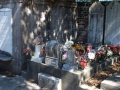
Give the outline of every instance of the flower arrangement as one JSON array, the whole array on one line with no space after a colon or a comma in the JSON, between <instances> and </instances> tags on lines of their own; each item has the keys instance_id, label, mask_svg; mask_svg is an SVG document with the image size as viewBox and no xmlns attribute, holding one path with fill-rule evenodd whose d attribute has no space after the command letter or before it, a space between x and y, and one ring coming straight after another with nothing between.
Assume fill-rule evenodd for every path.
<instances>
[{"instance_id":1,"label":"flower arrangement","mask_svg":"<svg viewBox=\"0 0 120 90\"><path fill-rule=\"evenodd\" d=\"M62 56L62 62L63 64L66 63L67 56L67 52L65 52Z\"/></svg>"},{"instance_id":2,"label":"flower arrangement","mask_svg":"<svg viewBox=\"0 0 120 90\"><path fill-rule=\"evenodd\" d=\"M65 42L65 46L64 44L61 50L62 54L62 63L64 64L66 62L67 56L67 51L73 47L71 46L75 43L72 41L69 41Z\"/></svg>"},{"instance_id":3,"label":"flower arrangement","mask_svg":"<svg viewBox=\"0 0 120 90\"><path fill-rule=\"evenodd\" d=\"M87 65L87 61L84 57L80 57L79 61L78 59L77 62L78 66L80 69L84 69Z\"/></svg>"},{"instance_id":4,"label":"flower arrangement","mask_svg":"<svg viewBox=\"0 0 120 90\"><path fill-rule=\"evenodd\" d=\"M68 56L67 54L67 50L74 49L75 51L75 60L77 60L78 67L82 69L83 69L88 65L92 65L92 64L104 62L106 59L112 57L114 55L120 55L120 44L116 45L117 46L111 45L103 45L93 48L92 45L88 44L75 44L71 41L68 41L68 43L67 41L61 50L62 54L62 63L65 63Z\"/></svg>"},{"instance_id":5,"label":"flower arrangement","mask_svg":"<svg viewBox=\"0 0 120 90\"><path fill-rule=\"evenodd\" d=\"M96 62L103 62L101 61L105 60L106 54L106 47L104 45L100 45L102 46L97 47L96 52Z\"/></svg>"},{"instance_id":6,"label":"flower arrangement","mask_svg":"<svg viewBox=\"0 0 120 90\"><path fill-rule=\"evenodd\" d=\"M31 49L25 48L23 51L24 54L27 55L29 54L30 50Z\"/></svg>"},{"instance_id":7,"label":"flower arrangement","mask_svg":"<svg viewBox=\"0 0 120 90\"><path fill-rule=\"evenodd\" d=\"M36 45L42 45L43 43L43 39L42 35L38 35L33 41L33 44Z\"/></svg>"},{"instance_id":8,"label":"flower arrangement","mask_svg":"<svg viewBox=\"0 0 120 90\"><path fill-rule=\"evenodd\" d=\"M69 41L65 42L65 45L63 47L63 48L65 51L69 50L74 43L73 41Z\"/></svg>"},{"instance_id":9,"label":"flower arrangement","mask_svg":"<svg viewBox=\"0 0 120 90\"><path fill-rule=\"evenodd\" d=\"M111 58L109 57L113 56L113 51L109 48L111 47L107 46L106 54L106 58Z\"/></svg>"},{"instance_id":10,"label":"flower arrangement","mask_svg":"<svg viewBox=\"0 0 120 90\"><path fill-rule=\"evenodd\" d=\"M82 53L85 53L85 46L84 45L76 44L75 43L75 47L74 47L76 51L75 52L75 56L78 57L84 54Z\"/></svg>"},{"instance_id":11,"label":"flower arrangement","mask_svg":"<svg viewBox=\"0 0 120 90\"><path fill-rule=\"evenodd\" d=\"M42 35L39 35L36 37L35 38L33 41L34 46L35 44L35 49L33 57L37 57L38 58L42 56L45 57L46 56L46 52L45 49Z\"/></svg>"},{"instance_id":12,"label":"flower arrangement","mask_svg":"<svg viewBox=\"0 0 120 90\"><path fill-rule=\"evenodd\" d=\"M114 55L120 55L120 44L119 44L115 46L112 46L114 45L109 46L112 51Z\"/></svg>"}]
</instances>

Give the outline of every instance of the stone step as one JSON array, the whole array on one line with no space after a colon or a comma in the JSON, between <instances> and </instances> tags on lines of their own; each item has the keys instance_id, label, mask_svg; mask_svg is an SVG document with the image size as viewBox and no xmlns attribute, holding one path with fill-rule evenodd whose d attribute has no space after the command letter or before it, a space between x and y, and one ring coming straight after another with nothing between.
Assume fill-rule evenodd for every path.
<instances>
[{"instance_id":1,"label":"stone step","mask_svg":"<svg viewBox=\"0 0 120 90\"><path fill-rule=\"evenodd\" d=\"M50 90L62 90L61 87L61 79L55 77L44 73L39 73L38 76L38 85L42 88L46 88Z\"/></svg>"},{"instance_id":2,"label":"stone step","mask_svg":"<svg viewBox=\"0 0 120 90\"><path fill-rule=\"evenodd\" d=\"M110 77L109 77L101 82L100 88L104 90L120 90L120 70L119 72L115 74Z\"/></svg>"}]
</instances>

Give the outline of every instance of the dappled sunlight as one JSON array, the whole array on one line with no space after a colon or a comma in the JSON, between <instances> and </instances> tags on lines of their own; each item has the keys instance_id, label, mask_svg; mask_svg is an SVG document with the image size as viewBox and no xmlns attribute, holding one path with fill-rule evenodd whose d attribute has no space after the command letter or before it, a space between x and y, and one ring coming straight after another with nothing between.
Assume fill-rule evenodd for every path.
<instances>
[{"instance_id":1,"label":"dappled sunlight","mask_svg":"<svg viewBox=\"0 0 120 90\"><path fill-rule=\"evenodd\" d=\"M20 3L17 8L16 11L12 17L14 22L14 20L15 20L17 16L19 11L20 11L22 4Z\"/></svg>"},{"instance_id":2,"label":"dappled sunlight","mask_svg":"<svg viewBox=\"0 0 120 90\"><path fill-rule=\"evenodd\" d=\"M56 30L53 31L53 35L55 38L56 34Z\"/></svg>"},{"instance_id":3,"label":"dappled sunlight","mask_svg":"<svg viewBox=\"0 0 120 90\"><path fill-rule=\"evenodd\" d=\"M34 39L34 33L32 31L29 35L30 39Z\"/></svg>"},{"instance_id":4,"label":"dappled sunlight","mask_svg":"<svg viewBox=\"0 0 120 90\"><path fill-rule=\"evenodd\" d=\"M29 7L25 7L26 15L29 16L32 12Z\"/></svg>"},{"instance_id":5,"label":"dappled sunlight","mask_svg":"<svg viewBox=\"0 0 120 90\"><path fill-rule=\"evenodd\" d=\"M111 41L113 45L115 45L120 44L120 26L116 31L118 32L114 32L113 35L110 36L112 36Z\"/></svg>"},{"instance_id":6,"label":"dappled sunlight","mask_svg":"<svg viewBox=\"0 0 120 90\"><path fill-rule=\"evenodd\" d=\"M116 45L120 43L120 39L119 41L120 37L120 24L119 26L120 20L120 7L119 9L120 5L119 2L112 2L114 3L110 3L107 7L106 13L106 17L105 32L105 41L104 42L108 44L111 44Z\"/></svg>"},{"instance_id":7,"label":"dappled sunlight","mask_svg":"<svg viewBox=\"0 0 120 90\"><path fill-rule=\"evenodd\" d=\"M40 20L42 23L45 19L45 15L46 13L45 12L41 12L41 16Z\"/></svg>"},{"instance_id":8,"label":"dappled sunlight","mask_svg":"<svg viewBox=\"0 0 120 90\"><path fill-rule=\"evenodd\" d=\"M34 37L34 33L32 31L29 35L30 39L29 37L28 42L32 44L33 42Z\"/></svg>"},{"instance_id":9,"label":"dappled sunlight","mask_svg":"<svg viewBox=\"0 0 120 90\"><path fill-rule=\"evenodd\" d=\"M49 20L47 19L49 19L48 16L47 16L51 9L51 7L49 6L39 6L39 4L34 5L36 6L33 5L31 8L28 4L28 6L23 5L23 10L22 14L23 18L21 18L22 32L22 37L24 45L23 44L24 49L25 47L29 47L31 50L35 50L32 48L34 47L32 43L33 43L33 40L37 35L42 34L42 35L44 39L44 41L47 35L47 27L46 23L47 24Z\"/></svg>"},{"instance_id":10,"label":"dappled sunlight","mask_svg":"<svg viewBox=\"0 0 120 90\"><path fill-rule=\"evenodd\" d=\"M27 44L27 42L28 38L26 34L24 33L22 36L24 40L24 43Z\"/></svg>"},{"instance_id":11,"label":"dappled sunlight","mask_svg":"<svg viewBox=\"0 0 120 90\"><path fill-rule=\"evenodd\" d=\"M105 80L101 83L107 84L112 83L110 85L114 87L117 86L119 86L119 83L117 83L113 80L114 81L110 80Z\"/></svg>"},{"instance_id":12,"label":"dappled sunlight","mask_svg":"<svg viewBox=\"0 0 120 90\"><path fill-rule=\"evenodd\" d=\"M26 29L26 25L25 21L21 19L21 25L24 26L25 31Z\"/></svg>"},{"instance_id":13,"label":"dappled sunlight","mask_svg":"<svg viewBox=\"0 0 120 90\"><path fill-rule=\"evenodd\" d=\"M107 28L105 34L108 35L112 32L108 31L113 27L116 21L115 18L114 20L110 22L110 24L107 23L106 26Z\"/></svg>"}]
</instances>

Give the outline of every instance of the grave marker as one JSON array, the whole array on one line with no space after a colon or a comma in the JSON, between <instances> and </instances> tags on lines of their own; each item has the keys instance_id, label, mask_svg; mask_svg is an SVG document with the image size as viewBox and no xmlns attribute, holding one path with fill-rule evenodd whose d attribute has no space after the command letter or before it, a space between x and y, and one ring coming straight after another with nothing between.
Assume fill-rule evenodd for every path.
<instances>
[{"instance_id":1,"label":"grave marker","mask_svg":"<svg viewBox=\"0 0 120 90\"><path fill-rule=\"evenodd\" d=\"M89 18L88 33L88 43L92 44L94 47L96 45L97 46L102 44L103 34L103 28L104 14L104 7L100 2L97 2L93 3L89 9Z\"/></svg>"},{"instance_id":2,"label":"grave marker","mask_svg":"<svg viewBox=\"0 0 120 90\"><path fill-rule=\"evenodd\" d=\"M45 48L46 49L46 53L45 64L56 67L58 68L59 66L60 58L59 53L60 55L60 46L57 41L53 40L49 41L48 41Z\"/></svg>"}]
</instances>

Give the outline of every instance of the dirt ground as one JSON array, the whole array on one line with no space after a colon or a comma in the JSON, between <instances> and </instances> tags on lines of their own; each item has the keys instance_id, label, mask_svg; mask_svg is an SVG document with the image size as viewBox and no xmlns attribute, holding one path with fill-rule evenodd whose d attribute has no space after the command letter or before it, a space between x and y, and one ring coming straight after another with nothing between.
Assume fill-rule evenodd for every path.
<instances>
[{"instance_id":1,"label":"dirt ground","mask_svg":"<svg viewBox=\"0 0 120 90\"><path fill-rule=\"evenodd\" d=\"M117 62L113 65L110 66L106 69L95 75L87 81L87 84L91 86L94 86L99 87L101 82L105 79L111 76L116 73L120 70L120 61L118 62Z\"/></svg>"}]
</instances>

